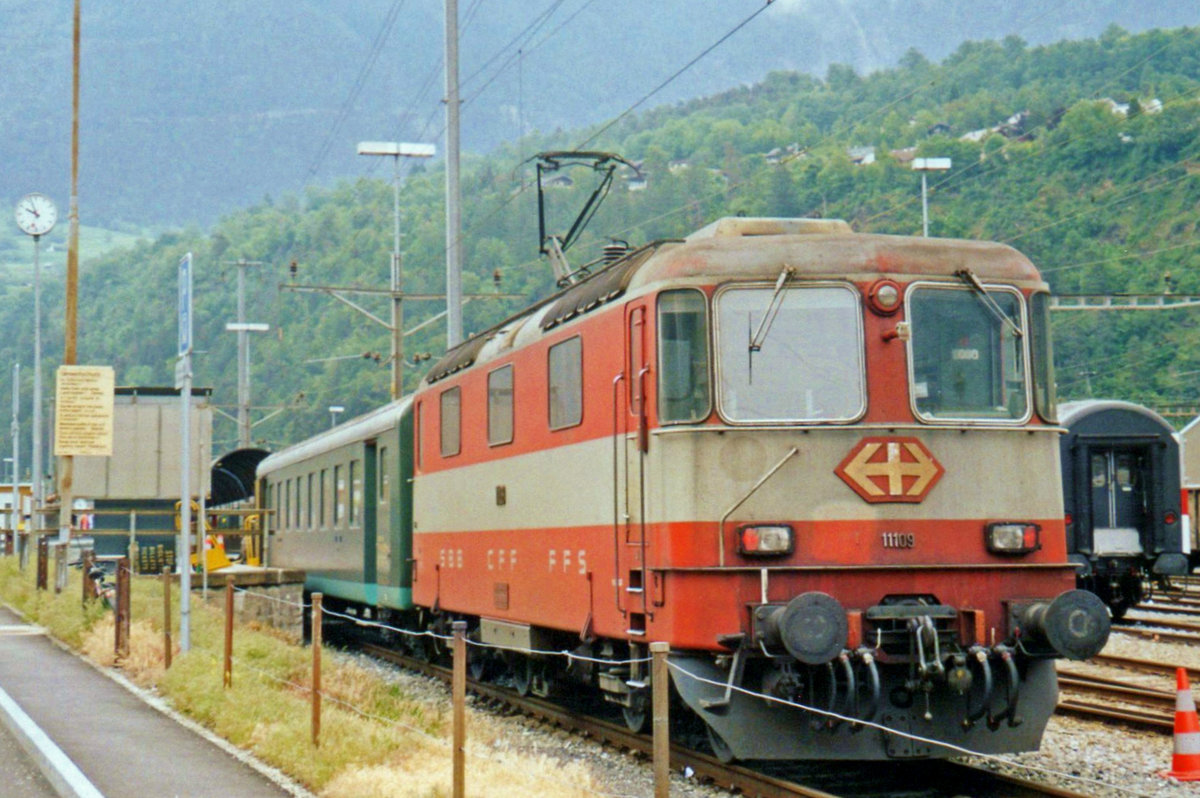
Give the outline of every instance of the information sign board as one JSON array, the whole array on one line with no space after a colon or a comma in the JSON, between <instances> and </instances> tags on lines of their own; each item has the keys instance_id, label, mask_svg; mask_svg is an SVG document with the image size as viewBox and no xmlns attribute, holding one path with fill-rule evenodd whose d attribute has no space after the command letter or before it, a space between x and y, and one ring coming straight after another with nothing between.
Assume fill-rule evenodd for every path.
<instances>
[{"instance_id":1,"label":"information sign board","mask_svg":"<svg viewBox=\"0 0 1200 798\"><path fill-rule=\"evenodd\" d=\"M56 384L54 452L55 456L112 456L115 370L107 366L60 366L57 371Z\"/></svg>"},{"instance_id":2,"label":"information sign board","mask_svg":"<svg viewBox=\"0 0 1200 798\"><path fill-rule=\"evenodd\" d=\"M181 358L192 350L192 253L188 252L180 261L178 269L178 354Z\"/></svg>"}]
</instances>

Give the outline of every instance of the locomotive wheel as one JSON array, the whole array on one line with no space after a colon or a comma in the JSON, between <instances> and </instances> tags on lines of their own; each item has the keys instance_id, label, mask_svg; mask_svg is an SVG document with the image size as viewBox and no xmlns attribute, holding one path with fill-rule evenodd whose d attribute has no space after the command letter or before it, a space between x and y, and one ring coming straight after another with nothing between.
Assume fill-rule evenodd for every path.
<instances>
[{"instance_id":1,"label":"locomotive wheel","mask_svg":"<svg viewBox=\"0 0 1200 798\"><path fill-rule=\"evenodd\" d=\"M724 764L732 763L736 758L728 744L712 726L706 723L706 728L709 745L712 750L715 757Z\"/></svg>"},{"instance_id":2,"label":"locomotive wheel","mask_svg":"<svg viewBox=\"0 0 1200 798\"><path fill-rule=\"evenodd\" d=\"M625 725L632 733L641 733L647 730L649 715L647 708L647 702L643 694L637 694L631 698L631 706L621 706L622 714Z\"/></svg>"},{"instance_id":3,"label":"locomotive wheel","mask_svg":"<svg viewBox=\"0 0 1200 798\"><path fill-rule=\"evenodd\" d=\"M1109 603L1110 612L1113 620L1121 620L1126 614L1130 608L1131 604L1127 601Z\"/></svg>"},{"instance_id":4,"label":"locomotive wheel","mask_svg":"<svg viewBox=\"0 0 1200 798\"><path fill-rule=\"evenodd\" d=\"M520 696L525 697L530 694L535 674L535 666L532 658L525 655L515 654L510 665L513 678L514 689Z\"/></svg>"}]
</instances>

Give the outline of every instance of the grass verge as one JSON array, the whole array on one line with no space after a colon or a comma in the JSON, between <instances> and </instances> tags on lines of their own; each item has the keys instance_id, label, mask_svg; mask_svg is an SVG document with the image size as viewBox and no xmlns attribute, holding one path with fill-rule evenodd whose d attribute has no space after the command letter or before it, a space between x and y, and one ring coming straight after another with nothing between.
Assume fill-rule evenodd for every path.
<instances>
[{"instance_id":1,"label":"grass verge","mask_svg":"<svg viewBox=\"0 0 1200 798\"><path fill-rule=\"evenodd\" d=\"M164 668L162 583L157 577L135 577L132 586L132 621L130 655L118 662L113 653L114 616L95 601L83 606L81 576L75 568L63 593L35 590L35 568L20 572L15 556L0 559L0 598L98 665L119 669L128 679L159 694L177 710L282 771L320 795L335 798L367 796L411 796L437 798L451 795L450 705L447 695L423 696L410 689L416 677L387 678L346 658L322 652L322 721L320 746L311 743L311 649L291 643L273 631L245 625L234 629L233 687L223 689L224 623L221 612L192 596L190 651L181 655L176 641L171 669ZM513 723L468 710L467 791L469 795L526 798L532 795L589 796L597 793L592 777L583 766L538 752L514 738ZM178 588L173 592L173 635L178 625Z\"/></svg>"}]
</instances>

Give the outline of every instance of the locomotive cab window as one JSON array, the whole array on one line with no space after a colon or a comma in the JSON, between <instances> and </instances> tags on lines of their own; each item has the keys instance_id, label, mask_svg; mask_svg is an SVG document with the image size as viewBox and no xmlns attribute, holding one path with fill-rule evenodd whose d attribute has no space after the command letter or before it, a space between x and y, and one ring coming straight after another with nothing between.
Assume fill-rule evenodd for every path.
<instances>
[{"instance_id":1,"label":"locomotive cab window","mask_svg":"<svg viewBox=\"0 0 1200 798\"><path fill-rule=\"evenodd\" d=\"M918 417L928 421L957 420L1022 421L1029 416L1022 304L1020 295L1012 289L988 287L985 294L968 287L926 285L914 287L909 294L911 396Z\"/></svg>"},{"instance_id":2,"label":"locomotive cab window","mask_svg":"<svg viewBox=\"0 0 1200 798\"><path fill-rule=\"evenodd\" d=\"M488 373L488 445L497 445L511 443L513 439L513 365L508 365Z\"/></svg>"},{"instance_id":3,"label":"locomotive cab window","mask_svg":"<svg viewBox=\"0 0 1200 798\"><path fill-rule=\"evenodd\" d=\"M782 282L777 286L733 287L719 292L716 299L718 400L722 415L731 422L756 423L809 421L846 422L858 418L865 410L863 324L858 293L847 285L787 285Z\"/></svg>"},{"instance_id":4,"label":"locomotive cab window","mask_svg":"<svg viewBox=\"0 0 1200 798\"><path fill-rule=\"evenodd\" d=\"M549 386L549 425L551 429L560 429L581 424L583 399L582 380L582 340L577 336L550 347L548 356Z\"/></svg>"},{"instance_id":5,"label":"locomotive cab window","mask_svg":"<svg viewBox=\"0 0 1200 798\"><path fill-rule=\"evenodd\" d=\"M443 392L440 396L440 451L443 458L459 454L461 450L461 390L458 386Z\"/></svg>"},{"instance_id":6,"label":"locomotive cab window","mask_svg":"<svg viewBox=\"0 0 1200 798\"><path fill-rule=\"evenodd\" d=\"M1053 375L1053 358L1051 344L1049 315L1050 295L1046 292L1037 292L1031 298L1031 334L1030 347L1031 351L1035 407L1040 417L1047 422L1053 423L1057 422L1056 393Z\"/></svg>"},{"instance_id":7,"label":"locomotive cab window","mask_svg":"<svg viewBox=\"0 0 1200 798\"><path fill-rule=\"evenodd\" d=\"M658 410L660 419L663 423L700 421L708 417L710 405L708 338L705 295L697 290L676 290L662 293L658 301L658 339L659 377Z\"/></svg>"}]
</instances>

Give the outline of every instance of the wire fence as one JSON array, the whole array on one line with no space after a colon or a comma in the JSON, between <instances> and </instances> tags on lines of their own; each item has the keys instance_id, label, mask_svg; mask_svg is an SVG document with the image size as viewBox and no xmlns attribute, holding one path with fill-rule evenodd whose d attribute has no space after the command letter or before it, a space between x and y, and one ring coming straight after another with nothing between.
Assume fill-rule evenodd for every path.
<instances>
[{"instance_id":1,"label":"wire fence","mask_svg":"<svg viewBox=\"0 0 1200 798\"><path fill-rule=\"evenodd\" d=\"M695 673L668 659L667 663L673 680L688 679L764 702L846 724L851 728L868 727L918 744L926 745L1029 772L1091 787L1100 787L1135 796L1138 791L1071 773L1018 761L1011 756L984 753L945 741L916 734L880 723L844 715L830 709L818 707L751 690L736 684L716 681ZM654 657L633 657L621 659L600 658L584 655L568 650L539 649L482 642L463 635L463 651L470 647L521 656L560 657L567 661L567 668L575 661L616 667L650 663ZM352 622L360 626L385 630L409 638L432 638L450 646L456 639L455 634L447 634L430 629L414 630L321 607L321 616ZM322 696L338 706L375 722L399 727L444 742L442 738L399 721L375 714L321 691ZM313 610L317 603L295 602L248 589L236 588L239 592L291 605L304 610ZM311 688L283 680L263 672L264 676L311 692ZM473 746L471 754L487 758L486 752ZM592 791L597 795L608 796L612 794Z\"/></svg>"}]
</instances>

